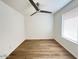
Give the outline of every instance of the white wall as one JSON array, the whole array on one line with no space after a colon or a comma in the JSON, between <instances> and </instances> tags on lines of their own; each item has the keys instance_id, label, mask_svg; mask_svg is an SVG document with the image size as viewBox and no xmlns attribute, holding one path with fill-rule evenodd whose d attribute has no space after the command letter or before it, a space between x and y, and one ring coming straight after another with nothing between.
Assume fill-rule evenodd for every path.
<instances>
[{"instance_id":1,"label":"white wall","mask_svg":"<svg viewBox=\"0 0 79 59\"><path fill-rule=\"evenodd\" d=\"M77 7L78 3L78 0L73 0L73 1L60 10L54 14L54 38L64 47L72 54L76 57L77 57L77 52L78 54L77 50L78 46L77 48L77 44L73 43L72 42L65 39L61 37L61 33L63 33L61 31L62 27L61 29L62 25L62 14L64 14L64 13L69 11L76 7Z\"/></svg>"},{"instance_id":2,"label":"white wall","mask_svg":"<svg viewBox=\"0 0 79 59\"><path fill-rule=\"evenodd\" d=\"M22 44L22 42L24 39L24 16L22 15L18 12L8 6L2 2L0 0L0 59L4 58L10 54L21 42Z\"/></svg>"},{"instance_id":3,"label":"white wall","mask_svg":"<svg viewBox=\"0 0 79 59\"><path fill-rule=\"evenodd\" d=\"M26 17L25 15L25 31L26 39L53 39L53 19L52 14L40 13L38 13L32 16L31 16Z\"/></svg>"}]
</instances>

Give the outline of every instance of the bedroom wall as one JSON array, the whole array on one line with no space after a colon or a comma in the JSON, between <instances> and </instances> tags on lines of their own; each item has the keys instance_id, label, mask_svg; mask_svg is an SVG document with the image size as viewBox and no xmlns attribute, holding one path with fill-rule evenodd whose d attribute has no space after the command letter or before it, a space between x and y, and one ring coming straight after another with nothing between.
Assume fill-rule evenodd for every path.
<instances>
[{"instance_id":1,"label":"bedroom wall","mask_svg":"<svg viewBox=\"0 0 79 59\"><path fill-rule=\"evenodd\" d=\"M50 14L42 13L38 13L32 16L25 16L25 31L26 39L53 39L53 17L52 16L54 15Z\"/></svg>"},{"instance_id":2,"label":"bedroom wall","mask_svg":"<svg viewBox=\"0 0 79 59\"><path fill-rule=\"evenodd\" d=\"M24 16L22 15L18 12L4 3L1 1L0 2L0 59L5 59L16 47L24 41Z\"/></svg>"},{"instance_id":3,"label":"bedroom wall","mask_svg":"<svg viewBox=\"0 0 79 59\"><path fill-rule=\"evenodd\" d=\"M54 14L54 32L53 30L54 34L54 37L56 40L57 41L65 48L73 55L76 57L78 56L78 50L77 52L78 46L78 44L72 42L67 40L67 39L62 38L61 35L62 31L61 33L61 29L62 25L61 27L62 23L62 14L64 14L64 13L69 11L72 10L72 9L77 7L78 5L78 0L72 0L72 2L71 2L60 10Z\"/></svg>"}]
</instances>

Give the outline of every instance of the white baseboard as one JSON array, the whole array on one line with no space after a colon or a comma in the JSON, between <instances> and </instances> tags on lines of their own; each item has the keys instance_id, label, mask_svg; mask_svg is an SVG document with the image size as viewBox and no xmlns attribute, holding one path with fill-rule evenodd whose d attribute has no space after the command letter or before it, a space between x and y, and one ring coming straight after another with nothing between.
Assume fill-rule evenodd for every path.
<instances>
[{"instance_id":1,"label":"white baseboard","mask_svg":"<svg viewBox=\"0 0 79 59\"><path fill-rule=\"evenodd\" d=\"M25 41L26 40L22 40L18 42L15 47L12 47L8 52L5 58L7 58L17 47Z\"/></svg>"},{"instance_id":2,"label":"white baseboard","mask_svg":"<svg viewBox=\"0 0 79 59\"><path fill-rule=\"evenodd\" d=\"M24 40L53 40L53 38L49 39L51 38L47 39L49 38L27 38Z\"/></svg>"}]
</instances>

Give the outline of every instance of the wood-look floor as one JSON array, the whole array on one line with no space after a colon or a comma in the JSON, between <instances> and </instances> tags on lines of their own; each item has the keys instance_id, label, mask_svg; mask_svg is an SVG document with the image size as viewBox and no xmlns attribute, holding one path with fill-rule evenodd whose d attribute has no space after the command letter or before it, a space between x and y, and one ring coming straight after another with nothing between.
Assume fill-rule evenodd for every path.
<instances>
[{"instance_id":1,"label":"wood-look floor","mask_svg":"<svg viewBox=\"0 0 79 59\"><path fill-rule=\"evenodd\" d=\"M7 59L77 59L74 57L61 46L60 47L60 43L59 45L55 40L28 40L26 41L25 41L14 51L13 52Z\"/></svg>"}]
</instances>

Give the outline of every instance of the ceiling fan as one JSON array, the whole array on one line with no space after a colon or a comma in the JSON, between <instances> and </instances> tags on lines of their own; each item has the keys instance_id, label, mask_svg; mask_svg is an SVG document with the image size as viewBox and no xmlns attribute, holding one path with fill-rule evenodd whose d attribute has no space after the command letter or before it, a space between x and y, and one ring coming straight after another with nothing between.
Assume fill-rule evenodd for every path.
<instances>
[{"instance_id":1,"label":"ceiling fan","mask_svg":"<svg viewBox=\"0 0 79 59\"><path fill-rule=\"evenodd\" d=\"M39 3L37 1L36 5L33 0L29 0L29 1L35 9L37 11L32 14L31 15L31 16L37 13L37 12L46 13L51 13L53 12L42 10L41 10L37 7L39 7Z\"/></svg>"}]
</instances>

